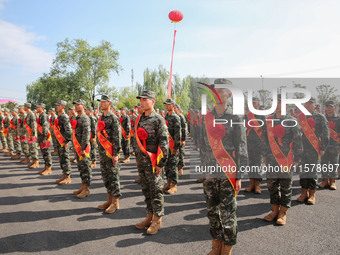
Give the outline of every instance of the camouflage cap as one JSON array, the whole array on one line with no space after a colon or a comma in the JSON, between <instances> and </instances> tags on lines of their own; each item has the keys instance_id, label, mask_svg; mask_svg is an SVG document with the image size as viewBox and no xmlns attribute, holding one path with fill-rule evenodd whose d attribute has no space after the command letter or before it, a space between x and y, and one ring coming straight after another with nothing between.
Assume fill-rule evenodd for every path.
<instances>
[{"instance_id":1,"label":"camouflage cap","mask_svg":"<svg viewBox=\"0 0 340 255\"><path fill-rule=\"evenodd\" d=\"M79 99L75 101L74 100L73 104L77 104L81 105L86 106L86 104L85 100L81 99Z\"/></svg>"},{"instance_id":2,"label":"camouflage cap","mask_svg":"<svg viewBox=\"0 0 340 255\"><path fill-rule=\"evenodd\" d=\"M254 102L259 103L260 101L258 97L252 97L253 104Z\"/></svg>"},{"instance_id":3,"label":"camouflage cap","mask_svg":"<svg viewBox=\"0 0 340 255\"><path fill-rule=\"evenodd\" d=\"M47 106L43 103L41 103L36 106L38 107L45 108Z\"/></svg>"},{"instance_id":4,"label":"camouflage cap","mask_svg":"<svg viewBox=\"0 0 340 255\"><path fill-rule=\"evenodd\" d=\"M91 106L90 106L89 106L85 109L91 111L92 113L93 109Z\"/></svg>"},{"instance_id":5,"label":"camouflage cap","mask_svg":"<svg viewBox=\"0 0 340 255\"><path fill-rule=\"evenodd\" d=\"M318 103L316 106L317 109L321 108L321 107Z\"/></svg>"},{"instance_id":6,"label":"camouflage cap","mask_svg":"<svg viewBox=\"0 0 340 255\"><path fill-rule=\"evenodd\" d=\"M54 105L59 105L66 106L67 104L67 102L63 100L61 100L57 101L58 102Z\"/></svg>"},{"instance_id":7,"label":"camouflage cap","mask_svg":"<svg viewBox=\"0 0 340 255\"><path fill-rule=\"evenodd\" d=\"M121 107L120 110L124 110L126 111L129 110L125 107Z\"/></svg>"},{"instance_id":8,"label":"camouflage cap","mask_svg":"<svg viewBox=\"0 0 340 255\"><path fill-rule=\"evenodd\" d=\"M224 78L219 78L214 80L214 84L209 85L212 87L216 87L214 86L219 85L225 84L230 85L232 84L232 82Z\"/></svg>"},{"instance_id":9,"label":"camouflage cap","mask_svg":"<svg viewBox=\"0 0 340 255\"><path fill-rule=\"evenodd\" d=\"M141 95L140 95L136 97L137 99L144 98L148 98L155 99L155 92L146 90L144 90Z\"/></svg>"},{"instance_id":10,"label":"camouflage cap","mask_svg":"<svg viewBox=\"0 0 340 255\"><path fill-rule=\"evenodd\" d=\"M70 105L69 110L75 110L75 106L71 106Z\"/></svg>"},{"instance_id":11,"label":"camouflage cap","mask_svg":"<svg viewBox=\"0 0 340 255\"><path fill-rule=\"evenodd\" d=\"M31 108L31 103L28 103L28 102L23 105L26 107Z\"/></svg>"},{"instance_id":12,"label":"camouflage cap","mask_svg":"<svg viewBox=\"0 0 340 255\"><path fill-rule=\"evenodd\" d=\"M109 97L110 96L108 96L104 94L102 94L100 99L97 99L97 101L98 101L102 102L100 101L107 102L111 102L111 101Z\"/></svg>"},{"instance_id":13,"label":"camouflage cap","mask_svg":"<svg viewBox=\"0 0 340 255\"><path fill-rule=\"evenodd\" d=\"M311 97L308 102L311 102L316 103L316 99L313 97Z\"/></svg>"},{"instance_id":14,"label":"camouflage cap","mask_svg":"<svg viewBox=\"0 0 340 255\"><path fill-rule=\"evenodd\" d=\"M18 108L19 109L23 108L24 106L23 105L19 105Z\"/></svg>"},{"instance_id":15,"label":"camouflage cap","mask_svg":"<svg viewBox=\"0 0 340 255\"><path fill-rule=\"evenodd\" d=\"M264 105L260 105L259 108L261 110L265 109Z\"/></svg>"},{"instance_id":16,"label":"camouflage cap","mask_svg":"<svg viewBox=\"0 0 340 255\"><path fill-rule=\"evenodd\" d=\"M328 100L330 101L326 101L325 105L328 106L335 106L335 102L332 100Z\"/></svg>"},{"instance_id":17,"label":"camouflage cap","mask_svg":"<svg viewBox=\"0 0 340 255\"><path fill-rule=\"evenodd\" d=\"M11 112L18 112L18 109L17 108L13 108Z\"/></svg>"},{"instance_id":18,"label":"camouflage cap","mask_svg":"<svg viewBox=\"0 0 340 255\"><path fill-rule=\"evenodd\" d=\"M50 108L49 111L54 111L55 113L55 108Z\"/></svg>"},{"instance_id":19,"label":"camouflage cap","mask_svg":"<svg viewBox=\"0 0 340 255\"><path fill-rule=\"evenodd\" d=\"M163 104L173 104L174 106L175 102L173 99L169 98L167 99L166 100Z\"/></svg>"}]
</instances>

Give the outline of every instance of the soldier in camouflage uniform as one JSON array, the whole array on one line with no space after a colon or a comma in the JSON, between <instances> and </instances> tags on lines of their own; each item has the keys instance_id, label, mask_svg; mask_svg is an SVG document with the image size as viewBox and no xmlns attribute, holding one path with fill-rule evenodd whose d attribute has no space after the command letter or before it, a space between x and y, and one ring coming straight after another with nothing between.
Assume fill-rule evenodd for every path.
<instances>
[{"instance_id":1,"label":"soldier in camouflage uniform","mask_svg":"<svg viewBox=\"0 0 340 255\"><path fill-rule=\"evenodd\" d=\"M46 146L49 141L51 135L49 131L49 120L48 116L45 112L44 110L45 108L45 104L41 103L41 104L37 105L37 110L36 108L38 115L37 124L41 126L41 130L37 129L38 138L38 142L40 145L41 152L45 163L45 166L43 170L39 171L39 174L44 175L46 175L51 174L52 170L51 171L52 165L52 158L50 150L50 146L45 148L42 147Z\"/></svg>"},{"instance_id":2,"label":"soldier in camouflage uniform","mask_svg":"<svg viewBox=\"0 0 340 255\"><path fill-rule=\"evenodd\" d=\"M71 106L70 108L69 106L69 115L68 113L70 121L75 120L77 116L77 114L75 110L75 106ZM70 148L72 151L74 155L74 158L70 160L73 163L77 163L77 158L76 153L73 142L71 139Z\"/></svg>"},{"instance_id":3,"label":"soldier in camouflage uniform","mask_svg":"<svg viewBox=\"0 0 340 255\"><path fill-rule=\"evenodd\" d=\"M173 194L177 192L178 174L178 152L181 146L181 121L180 117L176 114L174 110L175 106L175 102L171 99L167 99L164 103L166 105L167 113L165 117L165 120L168 127L169 137L169 141L168 158L165 167L165 172L167 179L167 183L162 190L169 194Z\"/></svg>"},{"instance_id":4,"label":"soldier in camouflage uniform","mask_svg":"<svg viewBox=\"0 0 340 255\"><path fill-rule=\"evenodd\" d=\"M51 126L54 125L54 122L57 117L56 113L55 112L55 108L50 108L49 110L50 118L49 123L50 121L50 131L52 138L53 145L54 151L50 154L53 156L59 155L58 154L58 150L57 152L58 146L58 142L56 138L52 128Z\"/></svg>"},{"instance_id":5,"label":"soldier in camouflage uniform","mask_svg":"<svg viewBox=\"0 0 340 255\"><path fill-rule=\"evenodd\" d=\"M80 173L80 177L82 182L82 187L73 193L77 195L77 198L82 198L86 197L90 195L90 188L92 176L92 171L90 163L90 149L87 153L87 151L90 147L91 122L89 117L84 113L85 109L86 103L83 99L79 99L73 103L77 113L77 117L70 122L72 126L74 134L73 135L73 144L76 152L77 160L77 166ZM79 148L76 147L79 146Z\"/></svg>"},{"instance_id":6,"label":"soldier in camouflage uniform","mask_svg":"<svg viewBox=\"0 0 340 255\"><path fill-rule=\"evenodd\" d=\"M227 104L230 93L228 89L224 88L217 88L217 84L221 87L221 84L230 84L230 81L223 79L216 79L213 85L221 98L222 105L216 97L216 104L213 110L202 119L202 127L199 133L200 139L201 161L203 167L216 166L221 166L219 162L222 162L230 167L233 161L227 162L215 158L216 151L211 146L209 140L213 135L207 133L208 128L214 132L214 138L222 142L224 149L228 154L223 159L231 157L235 163L234 168L237 174L232 178L236 178L235 187L234 187L224 171L210 171L206 172L203 184L208 211L207 215L209 220L210 232L212 239L212 251L208 254L231 254L232 246L236 244L237 238L236 199L236 195L241 188L241 179L240 168L248 165L247 144L245 128L240 125L231 125L230 122L242 122L243 118L232 114L232 109ZM219 124L218 128L219 132L215 131L213 123L207 122L207 116L211 119L220 119L227 120L229 124Z\"/></svg>"},{"instance_id":7,"label":"soldier in camouflage uniform","mask_svg":"<svg viewBox=\"0 0 340 255\"><path fill-rule=\"evenodd\" d=\"M185 143L186 139L187 127L186 120L184 116L181 112L181 109L179 105L177 103L175 106L175 113L180 117L181 123L181 145L179 149L179 154L178 159L179 157L178 166L178 174L179 176L183 175L184 160L185 152Z\"/></svg>"},{"instance_id":8,"label":"soldier in camouflage uniform","mask_svg":"<svg viewBox=\"0 0 340 255\"><path fill-rule=\"evenodd\" d=\"M118 160L119 156L119 152L121 148L121 131L120 122L117 116L116 116L110 111L110 107L112 103L107 95L102 95L100 99L97 100L101 102L101 108L103 112L99 119L97 133L98 131L98 140L100 159L100 163L102 178L107 191L107 201L103 204L98 206L98 209L105 210L105 213L114 213L119 207L119 197L121 196L120 185L120 181L119 177L120 167Z\"/></svg>"},{"instance_id":9,"label":"soldier in camouflage uniform","mask_svg":"<svg viewBox=\"0 0 340 255\"><path fill-rule=\"evenodd\" d=\"M133 143L134 137L133 138L134 134L134 128L133 130L135 119L136 121L136 116L135 109L130 109L128 113L130 120L131 127L130 132L130 149L131 155L135 155L135 148Z\"/></svg>"},{"instance_id":10,"label":"soldier in camouflage uniform","mask_svg":"<svg viewBox=\"0 0 340 255\"><path fill-rule=\"evenodd\" d=\"M339 146L340 138L339 140L340 130L340 120L339 116L335 112L335 102L332 100L325 102L326 112L325 116L329 124L330 132L330 140L325 152L325 153L321 159L321 166L326 166L328 171L322 171L323 180L318 186L321 188L328 188L331 190L336 190L335 182L337 177L337 165L339 161Z\"/></svg>"},{"instance_id":11,"label":"soldier in camouflage uniform","mask_svg":"<svg viewBox=\"0 0 340 255\"><path fill-rule=\"evenodd\" d=\"M253 171L249 173L250 183L249 187L245 188L245 192L250 192L254 191L256 194L260 194L261 190L262 174L260 168L263 162L263 156L264 152L262 148L263 148L263 142L262 138L263 136L263 132L261 127L250 127L253 126L259 126L262 124L259 120L265 121L265 117L258 115L253 115L249 110L245 116L246 123L250 120L250 125L246 124L247 132L247 143L249 162L249 166L255 166L259 167L259 171ZM258 110L260 101L258 97L253 97L252 102L253 100L253 107ZM257 123L253 122L257 120Z\"/></svg>"},{"instance_id":12,"label":"soldier in camouflage uniform","mask_svg":"<svg viewBox=\"0 0 340 255\"><path fill-rule=\"evenodd\" d=\"M144 113L137 118L135 125L136 134L138 141L137 163L140 180L140 182L147 207L146 209L147 215L143 221L136 224L136 228L141 229L147 228L147 234L156 234L161 227L161 218L164 214L163 182L161 173L167 159L168 147L168 133L164 118L154 112L155 97L155 92L151 91L143 91L141 95L136 98L140 100L141 107ZM149 153L156 154L160 159L152 164ZM163 158L159 152L162 152Z\"/></svg>"},{"instance_id":13,"label":"soldier in camouflage uniform","mask_svg":"<svg viewBox=\"0 0 340 255\"><path fill-rule=\"evenodd\" d=\"M9 111L6 107L4 110L4 117L5 115L4 122L4 130L6 138L8 149L9 151L4 155L8 156L12 156L14 155L13 151L14 149L13 142L13 138L11 134L11 125L10 127L11 117Z\"/></svg>"},{"instance_id":14,"label":"soldier in camouflage uniform","mask_svg":"<svg viewBox=\"0 0 340 255\"><path fill-rule=\"evenodd\" d=\"M97 119L93 114L93 108L91 107L87 107L86 111L86 115L90 118L91 124L91 134L90 139L91 149L90 153L91 167L92 168L96 167L96 161L97 145L96 138L97 128L97 124L98 120Z\"/></svg>"},{"instance_id":15,"label":"soldier in camouflage uniform","mask_svg":"<svg viewBox=\"0 0 340 255\"><path fill-rule=\"evenodd\" d=\"M25 164L31 163L30 162L30 158L29 151L28 140L29 139L25 138L26 130L24 123L24 121L26 117L26 113L24 110L24 106L22 105L21 104L18 108L19 115L18 124L19 122L18 128L21 145L22 151L25 157L24 159L20 161L20 163Z\"/></svg>"},{"instance_id":16,"label":"soldier in camouflage uniform","mask_svg":"<svg viewBox=\"0 0 340 255\"><path fill-rule=\"evenodd\" d=\"M10 132L13 140L14 142L14 146L16 153L17 154L13 156L10 158L14 160L22 158L21 157L21 154L22 152L20 139L19 130L18 111L17 107L12 110L12 114L13 118L11 121L11 127L12 127Z\"/></svg>"},{"instance_id":17,"label":"soldier in camouflage uniform","mask_svg":"<svg viewBox=\"0 0 340 255\"><path fill-rule=\"evenodd\" d=\"M263 150L265 152L266 162L267 166L276 167L281 171L267 171L267 184L270 196L270 202L272 206L272 211L268 215L264 217L264 220L271 222L275 219L277 219L276 224L281 225L286 224L286 217L288 209L291 207L292 187L292 179L294 170L297 166L301 159L303 150L302 145L302 130L298 123L295 127L297 120L287 114L286 116L281 115L281 96L278 94L278 103L275 113L265 121L263 136L264 141ZM274 156L273 151L283 152L281 154ZM283 159L284 157L289 159L284 161L285 163L277 161ZM284 121L285 127L280 124ZM288 157L292 154L292 158Z\"/></svg>"},{"instance_id":18,"label":"soldier in camouflage uniform","mask_svg":"<svg viewBox=\"0 0 340 255\"><path fill-rule=\"evenodd\" d=\"M123 107L120 109L121 117L122 136L122 148L124 155L124 160L121 161L121 163L126 163L130 161L130 134L131 126L130 117L126 114L127 108ZM125 130L126 136L125 134L125 138L123 133Z\"/></svg>"},{"instance_id":19,"label":"soldier in camouflage uniform","mask_svg":"<svg viewBox=\"0 0 340 255\"><path fill-rule=\"evenodd\" d=\"M25 110L27 114L24 123L26 131L26 133L23 137L24 139L28 138L28 142L30 158L32 159L32 162L27 166L30 168L35 168L39 167L38 153L37 146L37 142L33 140L36 140L37 132L36 127L37 129L36 117L32 111L31 110L31 103L25 103L24 106L24 110ZM25 123L26 123L29 128L26 127Z\"/></svg>"},{"instance_id":20,"label":"soldier in camouflage uniform","mask_svg":"<svg viewBox=\"0 0 340 255\"><path fill-rule=\"evenodd\" d=\"M316 100L312 98L303 106L310 112L311 116L306 116L302 113L299 114L297 118L303 131L303 135L302 139L303 143L303 154L300 169L300 184L302 188L302 192L297 201L303 203L307 199L307 203L311 205L315 205L315 195L317 187L317 178L316 165L320 163L320 159L324 154L329 141L330 134L327 120L324 115L318 113L315 109ZM319 151L316 150L309 139L307 137L305 132L308 132L308 130L311 130L311 135L315 134L315 139L317 139L319 143ZM303 117L308 118L305 126L301 123L299 119ZM312 165L315 164L315 167ZM311 139L310 135L308 135ZM305 131L304 126L306 129Z\"/></svg>"},{"instance_id":21,"label":"soldier in camouflage uniform","mask_svg":"<svg viewBox=\"0 0 340 255\"><path fill-rule=\"evenodd\" d=\"M7 145L6 137L5 136L3 132L4 131L3 129L4 125L3 127L4 116L3 113L3 109L0 108L0 138L2 145L2 150L0 150L0 152L8 152Z\"/></svg>"},{"instance_id":22,"label":"soldier in camouflage uniform","mask_svg":"<svg viewBox=\"0 0 340 255\"><path fill-rule=\"evenodd\" d=\"M72 130L69 118L65 112L66 101L60 100L56 103L57 111L58 115L53 124L54 124L56 131L54 131L56 138L57 134L56 132L60 133L60 138L61 136L60 142L57 138L57 142L58 147L57 148L60 165L63 173L62 178L55 182L61 185L67 184L72 182L70 177L71 171L71 167L69 153L69 149L71 144L72 136Z\"/></svg>"}]
</instances>

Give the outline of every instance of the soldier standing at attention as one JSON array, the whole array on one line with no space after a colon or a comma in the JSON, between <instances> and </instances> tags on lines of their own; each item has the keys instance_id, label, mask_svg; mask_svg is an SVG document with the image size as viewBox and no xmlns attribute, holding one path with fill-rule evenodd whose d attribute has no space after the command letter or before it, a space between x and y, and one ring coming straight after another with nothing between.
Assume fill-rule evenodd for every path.
<instances>
[{"instance_id":1,"label":"soldier standing at attention","mask_svg":"<svg viewBox=\"0 0 340 255\"><path fill-rule=\"evenodd\" d=\"M297 116L298 121L302 129L303 133L302 141L303 143L303 152L301 164L299 167L300 173L300 183L302 190L301 194L296 201L304 203L307 198L307 204L314 205L315 203L315 195L317 187L317 174L316 169L318 164L320 164L320 159L324 154L327 146L329 142L329 138L330 134L327 120L324 115L320 114L315 110L316 100L312 97L309 101L304 104L305 108L309 111L310 115L307 116L301 113Z\"/></svg>"},{"instance_id":2,"label":"soldier standing at attention","mask_svg":"<svg viewBox=\"0 0 340 255\"><path fill-rule=\"evenodd\" d=\"M175 102L171 99L167 99L164 103L166 106L167 113L165 116L166 125L168 126L169 140L168 158L165 167L165 172L167 179L167 183L162 190L169 194L173 194L177 192L178 174L178 152L181 146L181 121L180 117L176 114L174 110L175 106Z\"/></svg>"},{"instance_id":3,"label":"soldier standing at attention","mask_svg":"<svg viewBox=\"0 0 340 255\"><path fill-rule=\"evenodd\" d=\"M37 127L36 118L35 114L31 111L31 103L25 103L24 105L24 109L27 113L26 117L24 121L24 125L26 130L26 135L24 135L24 139L28 138L29 153L32 160L31 164L28 165L29 168L35 168L39 167L38 154L36 137L37 133L36 129Z\"/></svg>"},{"instance_id":4,"label":"soldier standing at attention","mask_svg":"<svg viewBox=\"0 0 340 255\"><path fill-rule=\"evenodd\" d=\"M0 150L0 152L8 152L7 145L6 136L5 138L4 131L4 119L3 110L4 109L0 108L0 138L2 145L2 150Z\"/></svg>"},{"instance_id":5,"label":"soldier standing at attention","mask_svg":"<svg viewBox=\"0 0 340 255\"><path fill-rule=\"evenodd\" d=\"M76 111L75 110L75 106L71 106L69 109L69 116L70 122L75 119L76 119L77 115ZM76 152L74 146L73 141L71 141L71 148L74 154L74 158L72 159L71 160L72 163L77 163L77 159Z\"/></svg>"},{"instance_id":6,"label":"soldier standing at attention","mask_svg":"<svg viewBox=\"0 0 340 255\"><path fill-rule=\"evenodd\" d=\"M178 176L184 175L183 174L184 161L185 151L185 144L187 131L187 127L186 120L184 116L181 112L181 109L179 105L177 104L175 104L175 113L180 117L181 123L181 145L179 149L179 153L178 170Z\"/></svg>"},{"instance_id":7,"label":"soldier standing at attention","mask_svg":"<svg viewBox=\"0 0 340 255\"><path fill-rule=\"evenodd\" d=\"M52 125L54 125L54 122L57 117L56 113L55 112L55 108L50 108L49 111L50 117L49 121L50 125L50 132L52 136L52 138L54 150L51 154L53 156L59 155L58 154L58 150L57 152L58 146L58 142L53 131Z\"/></svg>"},{"instance_id":8,"label":"soldier standing at attention","mask_svg":"<svg viewBox=\"0 0 340 255\"><path fill-rule=\"evenodd\" d=\"M24 110L24 106L20 105L18 108L19 115L18 124L18 134L20 138L21 146L23 152L25 157L24 159L20 161L20 163L25 164L31 163L30 162L30 158L29 151L28 140L29 139L25 138L26 130L24 123L25 117L26 119L26 114Z\"/></svg>"},{"instance_id":9,"label":"soldier standing at attention","mask_svg":"<svg viewBox=\"0 0 340 255\"><path fill-rule=\"evenodd\" d=\"M38 114L37 124L38 142L40 145L41 152L45 163L45 166L43 170L39 171L39 174L43 175L47 175L52 173L52 158L50 150L50 146L51 134L49 130L49 120L47 115L44 110L45 108L45 104L41 103L42 104L37 105L36 109Z\"/></svg>"},{"instance_id":10,"label":"soldier standing at attention","mask_svg":"<svg viewBox=\"0 0 340 255\"><path fill-rule=\"evenodd\" d=\"M90 137L91 151L90 153L91 167L92 168L96 167L96 159L97 145L96 141L97 125L98 120L97 119L93 114L93 108L91 107L87 107L86 111L86 115L90 118L91 124L91 133Z\"/></svg>"},{"instance_id":11,"label":"soldier standing at attention","mask_svg":"<svg viewBox=\"0 0 340 255\"><path fill-rule=\"evenodd\" d=\"M107 193L107 201L103 204L98 206L98 209L105 210L105 213L114 213L119 207L119 199L121 195L120 186L120 181L119 174L120 168L118 160L119 156L119 152L121 148L121 129L119 120L117 116L110 111L110 107L112 103L107 95L102 95L100 99L96 99L101 102L102 115L100 116L98 121L97 136L99 148L100 162L101 171L102 177Z\"/></svg>"},{"instance_id":12,"label":"soldier standing at attention","mask_svg":"<svg viewBox=\"0 0 340 255\"><path fill-rule=\"evenodd\" d=\"M339 116L335 112L335 102L332 100L325 102L326 112L325 116L328 122L330 133L330 140L325 152L325 153L321 159L321 165L323 170L324 165L329 170L326 172L322 171L323 180L318 186L321 188L328 188L331 190L336 190L335 182L337 177L337 165L339 161L339 145L340 141L339 137L340 133L340 120Z\"/></svg>"},{"instance_id":13,"label":"soldier standing at attention","mask_svg":"<svg viewBox=\"0 0 340 255\"><path fill-rule=\"evenodd\" d=\"M13 156L10 158L14 160L22 158L21 157L22 150L21 146L19 130L18 111L17 107L12 110L12 114L13 118L10 122L12 139L14 140L14 146L16 153L17 154Z\"/></svg>"},{"instance_id":14,"label":"soldier standing at attention","mask_svg":"<svg viewBox=\"0 0 340 255\"><path fill-rule=\"evenodd\" d=\"M14 148L13 143L13 139L11 133L11 127L10 123L11 121L11 117L7 108L5 108L4 111L4 116L5 116L3 121L4 129L4 134L6 138L7 142L8 149L9 151L4 155L9 156L13 156L14 154L13 152Z\"/></svg>"},{"instance_id":15,"label":"soldier standing at attention","mask_svg":"<svg viewBox=\"0 0 340 255\"><path fill-rule=\"evenodd\" d=\"M79 99L73 103L77 113L77 117L71 121L71 125L73 130L73 143L76 154L77 160L77 164L82 184L80 189L72 193L77 194L77 198L82 198L86 197L90 195L90 188L92 176L92 170L90 164L90 140L91 126L89 117L85 113L85 107L86 103L83 99Z\"/></svg>"},{"instance_id":16,"label":"soldier standing at attention","mask_svg":"<svg viewBox=\"0 0 340 255\"><path fill-rule=\"evenodd\" d=\"M124 155L124 160L121 161L121 163L126 163L130 161L130 133L131 125L129 116L126 114L127 108L123 107L120 109L121 115L121 120L122 138L122 148Z\"/></svg>"},{"instance_id":17,"label":"soldier standing at attention","mask_svg":"<svg viewBox=\"0 0 340 255\"><path fill-rule=\"evenodd\" d=\"M161 173L166 161L168 148L168 133L164 118L154 112L155 97L155 92L151 91L144 91L136 98L140 100L140 104L144 113L138 116L136 120L135 127L136 138L138 146L137 161L138 170L143 194L145 198L147 216L143 221L136 224L136 229L143 229L147 228L147 234L156 234L161 227L161 218L164 214L164 199L162 190L163 184Z\"/></svg>"},{"instance_id":18,"label":"soldier standing at attention","mask_svg":"<svg viewBox=\"0 0 340 255\"><path fill-rule=\"evenodd\" d=\"M291 206L293 169L296 168L301 159L303 150L302 145L302 131L299 125L293 126L297 123L296 119L288 115L284 116L281 113L281 96L278 94L278 102L276 110L272 116L268 117L264 127L264 148L266 160L266 164L275 167L279 168L280 171L267 171L267 184L270 195L270 202L272 206L272 211L263 219L270 222L277 218L276 224L281 225L286 224L286 216L288 210ZM281 125L284 120L285 126Z\"/></svg>"},{"instance_id":19,"label":"soldier standing at attention","mask_svg":"<svg viewBox=\"0 0 340 255\"><path fill-rule=\"evenodd\" d=\"M63 174L61 179L60 179L55 182L61 185L67 184L72 182L70 177L71 171L71 167L69 155L70 142L72 139L72 130L69 118L65 112L66 101L60 100L56 103L57 111L58 115L54 122L52 126L57 142L58 148L57 148L60 165Z\"/></svg>"},{"instance_id":20,"label":"soldier standing at attention","mask_svg":"<svg viewBox=\"0 0 340 255\"><path fill-rule=\"evenodd\" d=\"M232 246L236 244L237 239L236 196L241 188L241 180L240 167L248 166L247 144L245 128L241 125L237 124L230 125L231 122L240 123L243 119L240 117L232 114L232 109L227 105L231 92L226 88L219 88L225 84L230 84L230 81L223 79L216 79L213 85L220 96L221 102L216 97L216 104L213 110L204 116L202 122L202 127L199 133L202 166L219 166L224 170L207 172L203 184L208 211L207 215L209 220L210 232L212 239L212 249L209 254L231 254ZM229 124L216 124L214 127L214 119L220 119L227 120Z\"/></svg>"},{"instance_id":21,"label":"soldier standing at attention","mask_svg":"<svg viewBox=\"0 0 340 255\"><path fill-rule=\"evenodd\" d=\"M254 115L249 109L245 117L247 130L247 143L249 163L250 166L257 166L259 170L250 172L249 175L250 179L250 183L249 187L245 188L245 192L250 192L254 191L256 194L260 194L261 192L262 173L260 169L263 162L264 151L263 150L263 131L261 127L260 127L262 123L259 123L258 120L262 120L264 125L265 120L265 116ZM253 97L252 101L254 109L258 109L260 105L260 101L257 97Z\"/></svg>"}]
</instances>

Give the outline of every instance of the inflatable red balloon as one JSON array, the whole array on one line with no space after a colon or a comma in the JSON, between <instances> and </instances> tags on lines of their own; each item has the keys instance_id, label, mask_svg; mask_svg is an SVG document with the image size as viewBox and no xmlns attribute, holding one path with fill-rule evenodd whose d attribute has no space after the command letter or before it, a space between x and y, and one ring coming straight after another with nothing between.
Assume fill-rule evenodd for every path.
<instances>
[{"instance_id":1,"label":"inflatable red balloon","mask_svg":"<svg viewBox=\"0 0 340 255\"><path fill-rule=\"evenodd\" d=\"M169 19L173 22L177 23L181 21L183 19L183 15L180 11L176 10L172 11L169 14Z\"/></svg>"}]
</instances>

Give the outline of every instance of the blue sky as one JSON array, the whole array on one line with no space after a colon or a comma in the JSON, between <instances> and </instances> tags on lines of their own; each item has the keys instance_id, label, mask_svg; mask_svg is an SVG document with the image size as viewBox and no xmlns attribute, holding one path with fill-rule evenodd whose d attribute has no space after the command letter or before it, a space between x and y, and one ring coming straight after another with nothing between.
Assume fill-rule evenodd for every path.
<instances>
[{"instance_id":1,"label":"blue sky","mask_svg":"<svg viewBox=\"0 0 340 255\"><path fill-rule=\"evenodd\" d=\"M143 83L143 70L148 67L154 69L160 64L169 69L174 25L168 20L168 12L177 9L183 13L184 19L177 27L177 32L173 72L182 77L187 75L221 77L294 77L339 77L340 67L340 37L339 31L340 18L338 14L340 3L336 1L325 0L275 1L255 0L191 1L119 1L99 0L95 1L81 0L0 0L0 98L12 98L22 102L25 101L25 85L37 79L44 72L48 72L56 49L56 43L65 39L83 38L94 45L103 40L110 41L120 53L119 62L124 69L119 76L113 74L109 84L119 87L131 85L131 69L134 69L135 81Z\"/></svg>"}]
</instances>

